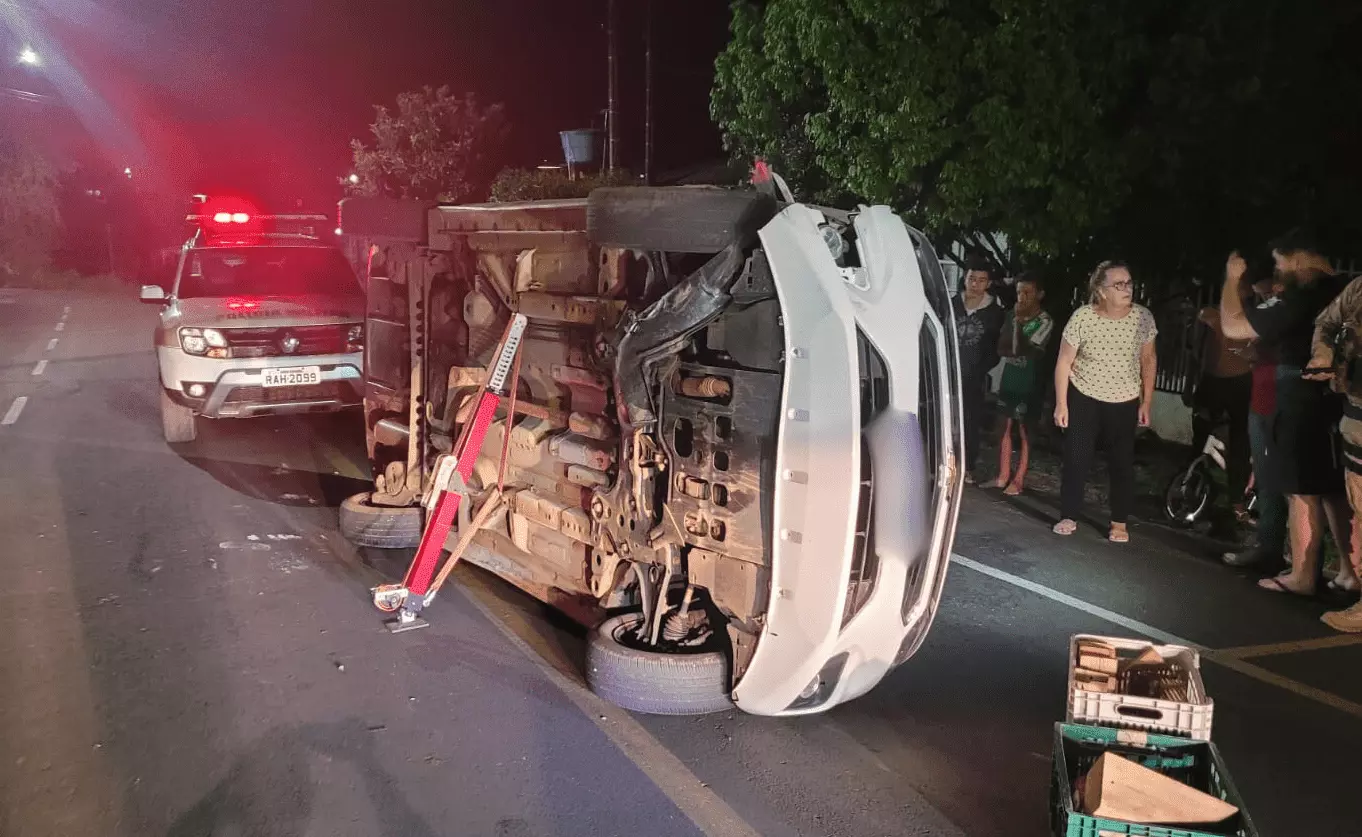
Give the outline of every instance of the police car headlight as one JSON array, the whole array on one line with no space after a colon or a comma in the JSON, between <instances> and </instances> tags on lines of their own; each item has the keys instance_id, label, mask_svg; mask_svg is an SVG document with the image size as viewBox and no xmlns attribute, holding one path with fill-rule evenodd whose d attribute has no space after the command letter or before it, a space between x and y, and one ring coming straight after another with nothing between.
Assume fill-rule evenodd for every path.
<instances>
[{"instance_id":1,"label":"police car headlight","mask_svg":"<svg viewBox=\"0 0 1362 837\"><path fill-rule=\"evenodd\" d=\"M202 335L208 346L216 348L226 348L228 343L224 335L219 331L215 329L203 329Z\"/></svg>"},{"instance_id":2,"label":"police car headlight","mask_svg":"<svg viewBox=\"0 0 1362 837\"><path fill-rule=\"evenodd\" d=\"M201 329L193 328L181 328L179 334L181 345L186 353L197 355L204 355L209 347Z\"/></svg>"}]
</instances>

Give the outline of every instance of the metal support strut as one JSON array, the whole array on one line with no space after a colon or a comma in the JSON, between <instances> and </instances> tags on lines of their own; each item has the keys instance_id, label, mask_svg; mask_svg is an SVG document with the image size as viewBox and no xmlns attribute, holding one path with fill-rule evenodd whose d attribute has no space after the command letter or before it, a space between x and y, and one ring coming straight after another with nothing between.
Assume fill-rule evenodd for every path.
<instances>
[{"instance_id":1,"label":"metal support strut","mask_svg":"<svg viewBox=\"0 0 1362 837\"><path fill-rule=\"evenodd\" d=\"M398 612L397 618L386 623L393 633L424 627L428 624L419 615L424 606L429 604L471 541L473 535L501 504L501 485L491 492L463 534L437 578L435 573L447 539L467 490L466 486L482 448L489 428L504 398L509 394L513 411L519 368L518 353L527 323L525 315L515 314L508 325L486 383L479 394L476 410L464 427L451 457L438 468L431 489L434 500L416 555L401 584L382 585L373 589L373 599L376 607L385 612ZM507 442L509 438L511 418L508 411ZM502 458L504 462L507 447L503 443Z\"/></svg>"}]
</instances>

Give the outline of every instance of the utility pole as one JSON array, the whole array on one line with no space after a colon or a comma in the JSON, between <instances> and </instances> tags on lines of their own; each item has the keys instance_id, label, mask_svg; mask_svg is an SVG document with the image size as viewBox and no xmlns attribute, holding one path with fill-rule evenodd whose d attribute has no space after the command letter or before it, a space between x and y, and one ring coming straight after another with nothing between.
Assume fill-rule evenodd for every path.
<instances>
[{"instance_id":1,"label":"utility pole","mask_svg":"<svg viewBox=\"0 0 1362 837\"><path fill-rule=\"evenodd\" d=\"M608 0L607 11L608 67L608 94L606 162L608 171L614 172L618 164L618 93L616 5L615 0Z\"/></svg>"},{"instance_id":2,"label":"utility pole","mask_svg":"<svg viewBox=\"0 0 1362 837\"><path fill-rule=\"evenodd\" d=\"M653 15L653 0L646 0L645 15L645 134L644 181L645 185L652 185L653 181Z\"/></svg>"}]
</instances>

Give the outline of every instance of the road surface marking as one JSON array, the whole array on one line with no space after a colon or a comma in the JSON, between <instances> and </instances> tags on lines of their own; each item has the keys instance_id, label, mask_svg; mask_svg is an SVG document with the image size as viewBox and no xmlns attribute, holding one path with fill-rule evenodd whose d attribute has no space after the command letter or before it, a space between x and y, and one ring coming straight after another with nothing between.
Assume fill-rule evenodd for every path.
<instances>
[{"instance_id":1,"label":"road surface marking","mask_svg":"<svg viewBox=\"0 0 1362 837\"><path fill-rule=\"evenodd\" d=\"M750 825L726 802L696 776L681 760L627 713L593 694L551 664L484 602L473 587L462 583L454 588L476 608L527 658L637 766L706 837L760 837L760 833Z\"/></svg>"},{"instance_id":2,"label":"road surface marking","mask_svg":"<svg viewBox=\"0 0 1362 837\"><path fill-rule=\"evenodd\" d=\"M0 419L0 425L13 425L18 419L28 400L27 396L19 396L14 401L2 419Z\"/></svg>"},{"instance_id":3,"label":"road surface marking","mask_svg":"<svg viewBox=\"0 0 1362 837\"><path fill-rule=\"evenodd\" d=\"M49 340L46 351L51 351L55 349L59 342L59 338L53 338Z\"/></svg>"},{"instance_id":4,"label":"road surface marking","mask_svg":"<svg viewBox=\"0 0 1362 837\"><path fill-rule=\"evenodd\" d=\"M1089 603L1072 596L993 567L953 553L952 558L954 562L980 573L1105 620L1157 640L1164 644L1175 644L1190 647L1203 652L1210 650L1196 643L1161 630L1150 625Z\"/></svg>"},{"instance_id":5,"label":"road surface marking","mask_svg":"<svg viewBox=\"0 0 1362 837\"><path fill-rule=\"evenodd\" d=\"M63 314L69 314L71 309L70 310L70 306L64 306L63 309Z\"/></svg>"},{"instance_id":6,"label":"road surface marking","mask_svg":"<svg viewBox=\"0 0 1362 837\"><path fill-rule=\"evenodd\" d=\"M37 362L30 375L37 376L42 375L48 363L48 360L44 359Z\"/></svg>"},{"instance_id":7,"label":"road surface marking","mask_svg":"<svg viewBox=\"0 0 1362 837\"><path fill-rule=\"evenodd\" d=\"M65 321L61 321L56 324L55 329L57 331L64 331L65 325Z\"/></svg>"},{"instance_id":8,"label":"road surface marking","mask_svg":"<svg viewBox=\"0 0 1362 837\"><path fill-rule=\"evenodd\" d=\"M1319 638L1219 649L1215 652L1220 656L1238 659L1244 659L1335 648L1362 644L1362 635L1354 634L1339 634Z\"/></svg>"},{"instance_id":9,"label":"road surface marking","mask_svg":"<svg viewBox=\"0 0 1362 837\"><path fill-rule=\"evenodd\" d=\"M367 471L352 461L338 448L323 438L317 437L312 440L313 445L335 474L348 478L368 481Z\"/></svg>"},{"instance_id":10,"label":"road surface marking","mask_svg":"<svg viewBox=\"0 0 1362 837\"><path fill-rule=\"evenodd\" d=\"M1164 631L1134 619L988 565L953 553L952 561L977 572L1149 637L1165 644L1183 645L1199 651L1203 658L1236 672L1353 716L1362 719L1362 704L1348 700L1332 693L1282 676L1242 659L1243 648L1226 649L1227 653L1216 650Z\"/></svg>"}]
</instances>

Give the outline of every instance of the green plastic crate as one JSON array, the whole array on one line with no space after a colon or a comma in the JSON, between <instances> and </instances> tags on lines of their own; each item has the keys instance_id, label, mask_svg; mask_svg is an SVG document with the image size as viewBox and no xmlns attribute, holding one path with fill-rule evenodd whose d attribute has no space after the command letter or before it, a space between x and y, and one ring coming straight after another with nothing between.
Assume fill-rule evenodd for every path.
<instances>
[{"instance_id":1,"label":"green plastic crate","mask_svg":"<svg viewBox=\"0 0 1362 837\"><path fill-rule=\"evenodd\" d=\"M1134 837L1259 837L1216 747L1211 742L1114 728L1056 723L1051 794L1051 826L1054 837L1107 837L1111 835L1130 835ZM1073 788L1076 780L1085 774L1104 752L1113 752L1235 805L1240 813L1218 826L1185 827L1138 824L1090 816L1074 809Z\"/></svg>"}]
</instances>

